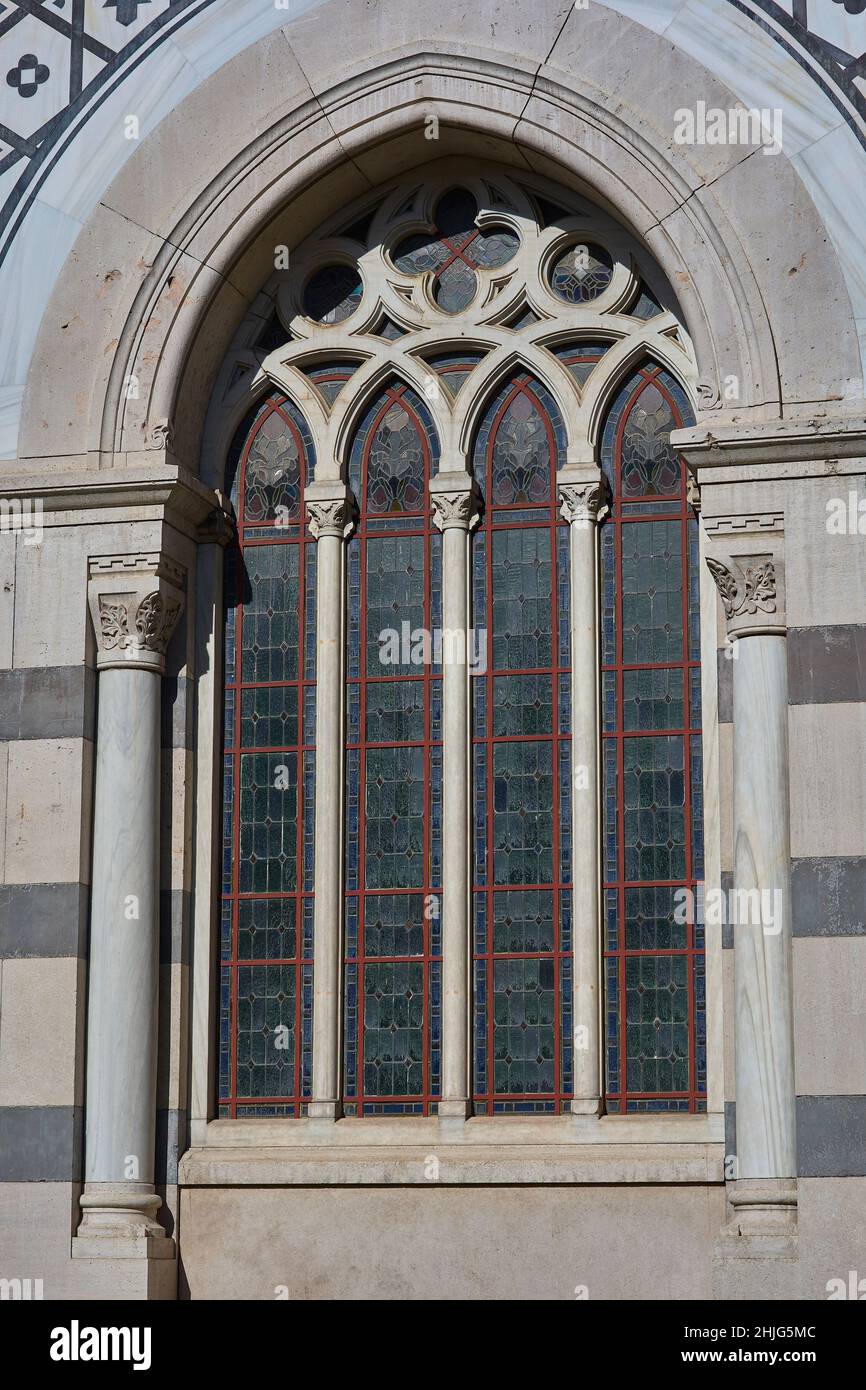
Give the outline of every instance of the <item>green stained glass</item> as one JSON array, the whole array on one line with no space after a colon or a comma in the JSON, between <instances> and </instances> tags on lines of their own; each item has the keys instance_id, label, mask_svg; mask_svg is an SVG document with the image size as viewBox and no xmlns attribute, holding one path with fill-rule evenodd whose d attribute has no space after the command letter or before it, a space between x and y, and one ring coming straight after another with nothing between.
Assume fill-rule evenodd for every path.
<instances>
[{"instance_id":1,"label":"green stained glass","mask_svg":"<svg viewBox=\"0 0 866 1390\"><path fill-rule=\"evenodd\" d=\"M418 741L423 740L425 735L425 705L423 680L371 681L366 684L366 738L368 742L383 743Z\"/></svg>"},{"instance_id":2,"label":"green stained glass","mask_svg":"<svg viewBox=\"0 0 866 1390\"><path fill-rule=\"evenodd\" d=\"M242 627L242 682L289 681L298 676L300 546L283 544L246 546L244 561L249 592L244 605Z\"/></svg>"},{"instance_id":3,"label":"green stained glass","mask_svg":"<svg viewBox=\"0 0 866 1390\"><path fill-rule=\"evenodd\" d=\"M510 743L494 744L493 751L494 794L493 801L494 881L498 884L520 884L549 883L553 881L553 748L548 742Z\"/></svg>"},{"instance_id":4,"label":"green stained glass","mask_svg":"<svg viewBox=\"0 0 866 1390\"><path fill-rule=\"evenodd\" d=\"M538 953L552 951L555 947L554 904L552 892L535 890L517 890L493 893L493 952L498 953Z\"/></svg>"},{"instance_id":5,"label":"green stained glass","mask_svg":"<svg viewBox=\"0 0 866 1390\"><path fill-rule=\"evenodd\" d=\"M677 729L683 727L684 708L683 701L683 673L681 668L668 670L653 669L623 672L624 727L626 731Z\"/></svg>"},{"instance_id":6,"label":"green stained glass","mask_svg":"<svg viewBox=\"0 0 866 1390\"><path fill-rule=\"evenodd\" d=\"M364 1091L367 1096L402 1096L423 1094L424 965L420 962L368 962L364 967Z\"/></svg>"},{"instance_id":7,"label":"green stained glass","mask_svg":"<svg viewBox=\"0 0 866 1390\"><path fill-rule=\"evenodd\" d=\"M627 1088L634 1092L656 1092L687 1091L689 1086L689 1038L688 969L686 956L642 956L625 958L626 1046Z\"/></svg>"},{"instance_id":8,"label":"green stained glass","mask_svg":"<svg viewBox=\"0 0 866 1390\"><path fill-rule=\"evenodd\" d=\"M292 899L242 899L238 904L238 958L248 960L283 960L294 956L296 952L297 936L296 931L296 901Z\"/></svg>"},{"instance_id":9,"label":"green stained glass","mask_svg":"<svg viewBox=\"0 0 866 1390\"><path fill-rule=\"evenodd\" d=\"M366 542L365 553L367 675L417 674L417 666L413 666L413 643L416 633L425 631L425 584L424 537L371 538Z\"/></svg>"},{"instance_id":10,"label":"green stained glass","mask_svg":"<svg viewBox=\"0 0 866 1390\"><path fill-rule=\"evenodd\" d=\"M552 677L545 675L495 677L493 681L493 736L514 736L552 733L553 702L552 697Z\"/></svg>"},{"instance_id":11,"label":"green stained glass","mask_svg":"<svg viewBox=\"0 0 866 1390\"><path fill-rule=\"evenodd\" d=\"M674 918L685 916L682 910L676 912L682 898L675 896L683 891L671 886L644 886L624 889L625 909L625 946L627 950L666 950L686 947L688 943L688 928L685 921L679 922Z\"/></svg>"},{"instance_id":12,"label":"green stained glass","mask_svg":"<svg viewBox=\"0 0 866 1390\"><path fill-rule=\"evenodd\" d=\"M420 887L423 881L424 849L424 749L414 748L368 749L366 757L365 800L365 851L366 887L378 889Z\"/></svg>"},{"instance_id":13,"label":"green stained glass","mask_svg":"<svg viewBox=\"0 0 866 1390\"><path fill-rule=\"evenodd\" d=\"M681 660L683 656L682 534L680 521L655 521L623 524L620 531L622 551L622 658L624 663L658 663Z\"/></svg>"},{"instance_id":14,"label":"green stained glass","mask_svg":"<svg viewBox=\"0 0 866 1390\"><path fill-rule=\"evenodd\" d=\"M685 847L683 745L682 736L633 737L624 741L624 802L625 880L682 879L685 874Z\"/></svg>"},{"instance_id":15,"label":"green stained glass","mask_svg":"<svg viewBox=\"0 0 866 1390\"><path fill-rule=\"evenodd\" d=\"M509 960L493 962L493 1089L496 1094L522 1094L551 1093L556 1087L554 1060L555 1051L556 1004L553 960Z\"/></svg>"},{"instance_id":16,"label":"green stained glass","mask_svg":"<svg viewBox=\"0 0 866 1390\"><path fill-rule=\"evenodd\" d=\"M493 665L497 670L548 667L552 664L552 618L551 609L552 575L549 530L538 528L500 530L492 535L493 603Z\"/></svg>"},{"instance_id":17,"label":"green stained glass","mask_svg":"<svg viewBox=\"0 0 866 1390\"><path fill-rule=\"evenodd\" d=\"M297 687L260 687L241 691L241 747L281 747L296 743L298 739L298 696Z\"/></svg>"},{"instance_id":18,"label":"green stained glass","mask_svg":"<svg viewBox=\"0 0 866 1390\"><path fill-rule=\"evenodd\" d=\"M424 896L419 894L368 895L364 901L365 924L364 946L365 956L422 956L424 952Z\"/></svg>"},{"instance_id":19,"label":"green stained glass","mask_svg":"<svg viewBox=\"0 0 866 1390\"><path fill-rule=\"evenodd\" d=\"M297 753L242 754L240 772L240 811L238 883L240 892L291 892L297 888L297 816L298 804Z\"/></svg>"},{"instance_id":20,"label":"green stained glass","mask_svg":"<svg viewBox=\"0 0 866 1390\"><path fill-rule=\"evenodd\" d=\"M237 1095L243 1097L253 1096L262 1097L291 1095L296 1087L294 1074L296 1010L295 996L296 982L295 967L282 964L237 967Z\"/></svg>"}]
</instances>

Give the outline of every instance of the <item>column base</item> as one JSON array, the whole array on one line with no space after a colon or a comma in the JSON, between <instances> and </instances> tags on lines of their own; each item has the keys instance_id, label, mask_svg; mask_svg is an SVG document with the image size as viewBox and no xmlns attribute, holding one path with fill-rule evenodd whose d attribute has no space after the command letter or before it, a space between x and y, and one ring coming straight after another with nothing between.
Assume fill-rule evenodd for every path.
<instances>
[{"instance_id":1,"label":"column base","mask_svg":"<svg viewBox=\"0 0 866 1390\"><path fill-rule=\"evenodd\" d=\"M175 1243L155 1218L162 1201L150 1186L138 1183L88 1183L80 1199L82 1219L72 1243L72 1258L103 1259L145 1259L149 1261L175 1261Z\"/></svg>"},{"instance_id":2,"label":"column base","mask_svg":"<svg viewBox=\"0 0 866 1390\"><path fill-rule=\"evenodd\" d=\"M729 1221L720 1234L717 1247L718 1254L736 1258L753 1258L760 1257L797 1258L797 1185L794 1179L740 1179L729 1186L727 1197L731 1210Z\"/></svg>"},{"instance_id":3,"label":"column base","mask_svg":"<svg viewBox=\"0 0 866 1390\"><path fill-rule=\"evenodd\" d=\"M588 1117L596 1119L602 1114L601 1097L573 1097L570 1103L570 1113L576 1117Z\"/></svg>"},{"instance_id":4,"label":"column base","mask_svg":"<svg viewBox=\"0 0 866 1390\"><path fill-rule=\"evenodd\" d=\"M473 1110L472 1102L468 1099L440 1100L437 1107L437 1115L440 1120L455 1120L464 1121L472 1116Z\"/></svg>"},{"instance_id":5,"label":"column base","mask_svg":"<svg viewBox=\"0 0 866 1390\"><path fill-rule=\"evenodd\" d=\"M309 1101L307 1108L307 1115L309 1119L336 1121L342 1117L342 1101Z\"/></svg>"}]
</instances>

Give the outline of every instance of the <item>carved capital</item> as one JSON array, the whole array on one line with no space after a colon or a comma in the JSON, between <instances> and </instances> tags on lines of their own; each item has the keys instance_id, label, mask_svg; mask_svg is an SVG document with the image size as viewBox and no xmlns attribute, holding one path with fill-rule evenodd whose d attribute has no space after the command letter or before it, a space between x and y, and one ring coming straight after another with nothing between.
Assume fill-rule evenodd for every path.
<instances>
[{"instance_id":1,"label":"carved capital","mask_svg":"<svg viewBox=\"0 0 866 1390\"><path fill-rule=\"evenodd\" d=\"M468 532L474 530L480 522L481 504L480 492L476 481L463 471L449 474L441 473L430 480L430 489L434 523L441 532L453 528Z\"/></svg>"},{"instance_id":2,"label":"carved capital","mask_svg":"<svg viewBox=\"0 0 866 1390\"><path fill-rule=\"evenodd\" d=\"M306 507L310 531L316 540L328 536L346 539L351 533L355 524L355 506L353 494L342 484L319 485L320 492L314 482L308 490L306 498Z\"/></svg>"},{"instance_id":3,"label":"carved capital","mask_svg":"<svg viewBox=\"0 0 866 1390\"><path fill-rule=\"evenodd\" d=\"M610 488L606 478L602 475L590 481L559 483L560 512L567 522L589 522L598 523L608 514L610 507Z\"/></svg>"},{"instance_id":4,"label":"carved capital","mask_svg":"<svg viewBox=\"0 0 866 1390\"><path fill-rule=\"evenodd\" d=\"M784 574L784 518L781 512L752 512L735 515L703 517L702 522L708 542L707 563L722 599L730 639L766 634L784 635L786 631Z\"/></svg>"},{"instance_id":5,"label":"carved capital","mask_svg":"<svg viewBox=\"0 0 866 1390\"><path fill-rule=\"evenodd\" d=\"M786 629L780 564L771 554L753 555L744 554L726 556L726 563L717 558L708 556L707 563L723 602L729 638L765 634L784 634Z\"/></svg>"},{"instance_id":6,"label":"carved capital","mask_svg":"<svg viewBox=\"0 0 866 1390\"><path fill-rule=\"evenodd\" d=\"M164 671L166 649L182 609L184 571L168 557L155 553L138 553L130 555L92 558L90 562L89 604L97 645L97 666L100 671L114 667L152 670L160 674Z\"/></svg>"}]
</instances>

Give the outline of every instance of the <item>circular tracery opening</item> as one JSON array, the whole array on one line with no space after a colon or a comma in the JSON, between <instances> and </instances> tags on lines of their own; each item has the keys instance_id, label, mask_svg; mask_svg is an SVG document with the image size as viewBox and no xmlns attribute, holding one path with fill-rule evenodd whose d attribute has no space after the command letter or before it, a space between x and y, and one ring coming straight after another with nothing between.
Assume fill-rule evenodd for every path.
<instances>
[{"instance_id":1,"label":"circular tracery opening","mask_svg":"<svg viewBox=\"0 0 866 1390\"><path fill-rule=\"evenodd\" d=\"M557 257L552 266L550 278L551 287L557 296L571 304L585 303L598 298L609 285L613 276L613 260L607 250L596 243L581 242L571 246Z\"/></svg>"},{"instance_id":2,"label":"circular tracery opening","mask_svg":"<svg viewBox=\"0 0 866 1390\"><path fill-rule=\"evenodd\" d=\"M519 248L519 237L508 227L481 230L476 226L477 204L471 194L463 189L453 189L440 198L434 213L434 231L414 234L399 244L394 255L394 263L398 270L413 275L434 272L432 295L437 307L448 313L458 313L472 302L478 289L477 268L493 269L504 265L513 258Z\"/></svg>"},{"instance_id":3,"label":"circular tracery opening","mask_svg":"<svg viewBox=\"0 0 866 1390\"><path fill-rule=\"evenodd\" d=\"M363 286L359 273L352 267L345 265L332 265L323 267L314 273L308 282L304 294L304 311L308 317L319 323L332 324L342 322L353 314L360 304Z\"/></svg>"}]
</instances>

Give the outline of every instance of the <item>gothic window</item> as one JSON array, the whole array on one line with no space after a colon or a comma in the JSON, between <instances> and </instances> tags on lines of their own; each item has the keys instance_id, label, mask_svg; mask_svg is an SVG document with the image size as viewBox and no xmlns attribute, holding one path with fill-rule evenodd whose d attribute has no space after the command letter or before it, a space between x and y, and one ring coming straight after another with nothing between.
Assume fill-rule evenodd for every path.
<instances>
[{"instance_id":1,"label":"gothic window","mask_svg":"<svg viewBox=\"0 0 866 1390\"><path fill-rule=\"evenodd\" d=\"M609 1114L705 1110L707 1073L703 929L676 911L684 889L698 895L704 878L697 530L670 432L693 421L684 383L695 378L690 349L668 286L620 226L576 195L466 168L367 201L292 252L291 268L265 289L274 306L263 341L261 304L224 370L224 398L237 420L245 392L259 395L235 433L227 473L238 529L226 566L224 797L219 1100L220 1116L431 1116L447 1101L480 1116L560 1114L594 1101ZM446 606L465 626L466 686L450 684ZM577 727L596 750L599 780L578 796ZM590 1017L576 961L599 960ZM581 621L596 657L571 670ZM590 877L601 907L588 919L579 888ZM446 780L445 766L466 769L463 804ZM316 779L335 773L316 820ZM599 1062L594 1079L580 1059L593 1040ZM448 811L466 804L465 824Z\"/></svg>"},{"instance_id":2,"label":"gothic window","mask_svg":"<svg viewBox=\"0 0 866 1390\"><path fill-rule=\"evenodd\" d=\"M316 549L304 526L304 492L313 474L315 452L309 428L297 408L281 392L272 392L239 427L229 459L230 491L238 522L237 543L229 549L226 562L226 596L219 1103L221 1116L297 1115L309 1086L311 1030L312 880L314 790Z\"/></svg>"},{"instance_id":3,"label":"gothic window","mask_svg":"<svg viewBox=\"0 0 866 1390\"><path fill-rule=\"evenodd\" d=\"M428 907L441 888L441 684L432 655L419 649L441 622L441 538L431 524L428 484L438 462L438 441L425 404L409 386L394 380L370 403L355 433L350 451L350 487L359 504L358 526L348 546L345 980L344 1109L347 1114L427 1114L439 1088L439 919Z\"/></svg>"},{"instance_id":4,"label":"gothic window","mask_svg":"<svg viewBox=\"0 0 866 1390\"><path fill-rule=\"evenodd\" d=\"M609 1112L705 1109L706 1049L703 926L680 920L678 889L696 890L703 877L701 725L697 524L687 505L685 469L669 445L670 432L692 418L685 395L669 373L648 363L622 383L608 415L602 441L602 463L612 491L611 515L602 533L602 660L604 839L603 868L607 1108Z\"/></svg>"},{"instance_id":5,"label":"gothic window","mask_svg":"<svg viewBox=\"0 0 866 1390\"><path fill-rule=\"evenodd\" d=\"M558 1111L570 1096L570 840L568 716L569 699L568 528L559 511L555 475L565 456L565 430L549 391L525 372L504 383L486 410L475 441L472 467L488 504L473 546L474 627L486 635L485 670L473 679L473 733L474 1102L479 1113Z\"/></svg>"}]
</instances>

